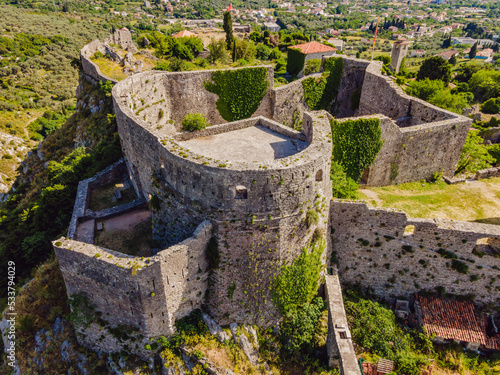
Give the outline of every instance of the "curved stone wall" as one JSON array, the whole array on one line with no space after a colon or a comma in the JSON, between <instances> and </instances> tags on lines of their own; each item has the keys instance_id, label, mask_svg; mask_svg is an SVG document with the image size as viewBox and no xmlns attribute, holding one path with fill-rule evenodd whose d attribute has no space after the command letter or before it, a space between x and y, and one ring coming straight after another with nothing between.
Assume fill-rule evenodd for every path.
<instances>
[{"instance_id":1,"label":"curved stone wall","mask_svg":"<svg viewBox=\"0 0 500 375\"><path fill-rule=\"evenodd\" d=\"M100 41L96 39L90 43L84 46L80 51L80 59L85 79L94 85L101 81L102 82L110 81L115 84L119 82L105 75L101 72L99 67L90 59L98 51L105 54L105 48L104 44Z\"/></svg>"},{"instance_id":2,"label":"curved stone wall","mask_svg":"<svg viewBox=\"0 0 500 375\"><path fill-rule=\"evenodd\" d=\"M202 85L210 72L167 73L151 72L134 76L114 86L113 95L116 116L124 153L131 171L145 197L156 195L160 204L153 212L155 238L165 246L174 244L190 236L195 227L207 218L214 224L221 265L213 273L207 302L213 314L221 324L232 322L270 324L277 320L276 312L270 298L270 283L280 264L294 259L309 242L316 228L326 234L328 222L328 203L331 197L331 183L329 178L331 147L329 122L326 113L304 114L302 134L260 115L271 116L270 94L266 96L253 118L212 126L198 133L180 133L170 121L158 122L156 113L162 108L167 119L181 118L185 111L203 113L215 120L215 101ZM305 149L287 157L265 161L214 160L204 155L199 155L179 144L193 137L207 137L257 125L308 145ZM188 107L174 106L173 101L190 95L193 89L186 85L177 85L183 78L196 85L196 98L204 98L199 105ZM305 218L310 209L319 212L319 222L307 225ZM245 189L244 199L239 199L237 190ZM139 113L138 102L143 106Z\"/></svg>"}]
</instances>

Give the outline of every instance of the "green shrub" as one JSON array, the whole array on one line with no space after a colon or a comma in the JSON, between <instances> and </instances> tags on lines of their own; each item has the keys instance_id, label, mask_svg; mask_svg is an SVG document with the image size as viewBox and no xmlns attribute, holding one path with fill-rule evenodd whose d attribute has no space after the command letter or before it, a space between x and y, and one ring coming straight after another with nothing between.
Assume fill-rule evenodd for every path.
<instances>
[{"instance_id":1,"label":"green shrub","mask_svg":"<svg viewBox=\"0 0 500 375\"><path fill-rule=\"evenodd\" d=\"M182 130L191 132L205 129L208 125L207 120L204 115L205 114L199 113L188 113L184 118L182 121Z\"/></svg>"},{"instance_id":2,"label":"green shrub","mask_svg":"<svg viewBox=\"0 0 500 375\"><path fill-rule=\"evenodd\" d=\"M500 143L496 143L498 144L494 144L486 146L489 154L494 159L493 163L498 164L500 164Z\"/></svg>"},{"instance_id":3,"label":"green shrub","mask_svg":"<svg viewBox=\"0 0 500 375\"><path fill-rule=\"evenodd\" d=\"M280 271L278 275L273 278L272 285L271 296L274 304L283 315L289 312L296 311L302 306L309 304L317 293L319 278L322 267L321 257L325 249L326 244L322 239L312 244L309 251L305 246L302 250L302 254L291 264L285 264L280 267Z\"/></svg>"},{"instance_id":4,"label":"green shrub","mask_svg":"<svg viewBox=\"0 0 500 375\"><path fill-rule=\"evenodd\" d=\"M319 213L315 210L311 210L307 212L306 217L306 224L309 229L312 225L314 225L318 224L319 220Z\"/></svg>"},{"instance_id":5,"label":"green shrub","mask_svg":"<svg viewBox=\"0 0 500 375\"><path fill-rule=\"evenodd\" d=\"M343 167L338 163L332 160L331 167L331 171L330 176L332 184L333 197L344 199L358 199L358 189L359 185L351 178L347 177Z\"/></svg>"},{"instance_id":6,"label":"green shrub","mask_svg":"<svg viewBox=\"0 0 500 375\"><path fill-rule=\"evenodd\" d=\"M463 262L460 261L455 259L452 259L451 268L462 274L467 274L468 272L468 265Z\"/></svg>"},{"instance_id":7,"label":"green shrub","mask_svg":"<svg viewBox=\"0 0 500 375\"><path fill-rule=\"evenodd\" d=\"M491 98L482 104L480 108L482 112L490 114L496 114L500 113L500 98Z\"/></svg>"}]
</instances>

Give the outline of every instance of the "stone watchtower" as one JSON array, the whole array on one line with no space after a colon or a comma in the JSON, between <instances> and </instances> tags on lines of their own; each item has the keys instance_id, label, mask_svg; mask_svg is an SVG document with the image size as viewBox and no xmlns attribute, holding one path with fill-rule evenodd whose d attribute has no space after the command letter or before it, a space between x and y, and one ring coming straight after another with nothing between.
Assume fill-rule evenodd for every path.
<instances>
[{"instance_id":1,"label":"stone watchtower","mask_svg":"<svg viewBox=\"0 0 500 375\"><path fill-rule=\"evenodd\" d=\"M391 54L391 66L393 70L397 73L399 72L402 60L404 59L408 51L408 41L404 38L400 38L393 44Z\"/></svg>"}]
</instances>

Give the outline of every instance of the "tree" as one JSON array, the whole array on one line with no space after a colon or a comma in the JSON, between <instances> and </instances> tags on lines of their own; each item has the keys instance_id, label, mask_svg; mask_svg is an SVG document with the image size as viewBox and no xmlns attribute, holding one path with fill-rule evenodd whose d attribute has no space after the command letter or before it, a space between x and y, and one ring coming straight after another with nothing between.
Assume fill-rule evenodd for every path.
<instances>
[{"instance_id":1,"label":"tree","mask_svg":"<svg viewBox=\"0 0 500 375\"><path fill-rule=\"evenodd\" d=\"M234 40L232 24L231 12L227 10L224 14L223 28L226 34L226 45L228 50L231 50Z\"/></svg>"},{"instance_id":2,"label":"tree","mask_svg":"<svg viewBox=\"0 0 500 375\"><path fill-rule=\"evenodd\" d=\"M452 43L451 38L451 33L448 39L447 37L443 42L442 47L443 48L448 48L450 47Z\"/></svg>"},{"instance_id":3,"label":"tree","mask_svg":"<svg viewBox=\"0 0 500 375\"><path fill-rule=\"evenodd\" d=\"M494 162L494 158L488 153L488 149L483 143L483 138L478 135L479 131L471 131L470 130L464 145L457 165L456 174L464 172L473 172L490 167L490 163Z\"/></svg>"},{"instance_id":4,"label":"tree","mask_svg":"<svg viewBox=\"0 0 500 375\"><path fill-rule=\"evenodd\" d=\"M216 39L212 37L210 42L207 47L210 52L210 53L207 59L208 59L210 63L214 63L218 60L224 62L229 60L229 55L227 50L226 47L225 41L221 39Z\"/></svg>"},{"instance_id":5,"label":"tree","mask_svg":"<svg viewBox=\"0 0 500 375\"><path fill-rule=\"evenodd\" d=\"M426 78L433 80L441 80L447 84L451 81L451 67L449 63L440 56L434 56L426 59L423 63L417 75L417 80L423 80Z\"/></svg>"},{"instance_id":6,"label":"tree","mask_svg":"<svg viewBox=\"0 0 500 375\"><path fill-rule=\"evenodd\" d=\"M477 48L478 42L476 42L471 48L470 52L469 53L469 59L471 59L471 60L475 58L477 53Z\"/></svg>"},{"instance_id":7,"label":"tree","mask_svg":"<svg viewBox=\"0 0 500 375\"><path fill-rule=\"evenodd\" d=\"M457 59L456 55L453 55L449 60L449 64L450 64L455 66L457 63Z\"/></svg>"},{"instance_id":8,"label":"tree","mask_svg":"<svg viewBox=\"0 0 500 375\"><path fill-rule=\"evenodd\" d=\"M304 71L304 75L307 75L315 73L320 71L321 61L320 59L311 59L306 62Z\"/></svg>"}]
</instances>

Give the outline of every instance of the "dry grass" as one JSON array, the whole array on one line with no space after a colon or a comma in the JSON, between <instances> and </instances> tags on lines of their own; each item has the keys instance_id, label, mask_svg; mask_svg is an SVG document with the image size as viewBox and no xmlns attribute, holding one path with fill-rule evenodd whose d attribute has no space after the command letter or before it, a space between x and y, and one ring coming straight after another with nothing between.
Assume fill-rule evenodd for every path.
<instances>
[{"instance_id":1,"label":"dry grass","mask_svg":"<svg viewBox=\"0 0 500 375\"><path fill-rule=\"evenodd\" d=\"M151 219L149 219L138 223L132 230L106 230L106 223L104 223L104 231L97 231L95 237L95 245L100 246L126 254L136 256L152 256L152 223Z\"/></svg>"},{"instance_id":2,"label":"dry grass","mask_svg":"<svg viewBox=\"0 0 500 375\"><path fill-rule=\"evenodd\" d=\"M107 76L118 81L124 80L127 76L123 71L123 67L119 64L108 59L103 57L104 58L93 59L92 61L98 65L102 73Z\"/></svg>"},{"instance_id":3,"label":"dry grass","mask_svg":"<svg viewBox=\"0 0 500 375\"><path fill-rule=\"evenodd\" d=\"M416 182L377 188L369 188L367 192L360 192L360 198L365 200L370 204L377 207L397 208L406 212L410 217L427 218L440 218L464 221L474 221L493 224L500 224L500 177L466 183L449 185L443 182L434 183Z\"/></svg>"},{"instance_id":4,"label":"dry grass","mask_svg":"<svg viewBox=\"0 0 500 375\"><path fill-rule=\"evenodd\" d=\"M129 182L120 182L116 183L114 182L97 189L91 191L89 208L94 211L98 211L130 202L137 198L134 189L131 187ZM121 193L123 199L117 200L115 196L115 191L119 190Z\"/></svg>"}]
</instances>

